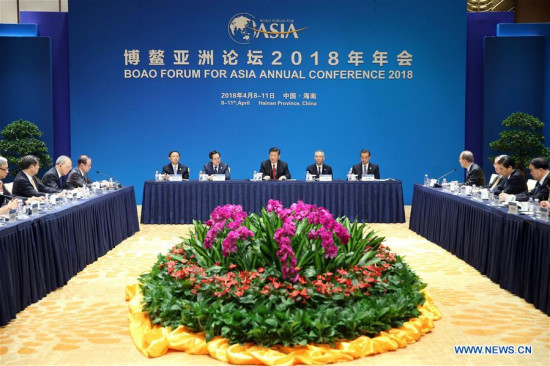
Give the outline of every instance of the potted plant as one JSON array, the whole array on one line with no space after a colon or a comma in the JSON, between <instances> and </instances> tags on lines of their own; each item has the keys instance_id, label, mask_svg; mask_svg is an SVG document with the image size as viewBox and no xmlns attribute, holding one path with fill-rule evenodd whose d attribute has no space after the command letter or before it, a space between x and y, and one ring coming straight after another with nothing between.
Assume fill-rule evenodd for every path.
<instances>
[{"instance_id":1,"label":"potted plant","mask_svg":"<svg viewBox=\"0 0 550 366\"><path fill-rule=\"evenodd\" d=\"M52 165L52 161L45 143L40 138L43 134L37 126L33 123L25 120L19 119L8 124L0 133L1 137L0 146L0 156L7 158L10 169L10 175L15 176L20 171L19 162L21 157L27 155L34 155L39 159L41 168L47 168Z\"/></svg>"},{"instance_id":2,"label":"potted plant","mask_svg":"<svg viewBox=\"0 0 550 366\"><path fill-rule=\"evenodd\" d=\"M542 133L544 123L539 119L526 113L520 112L514 112L501 123L507 128L500 133L500 139L490 143L491 149L501 153L513 157L516 163L516 168L520 169L524 175L528 167L529 161L535 157L541 157L550 158L550 151L544 143L545 138ZM488 159L493 162L494 156Z\"/></svg>"}]
</instances>

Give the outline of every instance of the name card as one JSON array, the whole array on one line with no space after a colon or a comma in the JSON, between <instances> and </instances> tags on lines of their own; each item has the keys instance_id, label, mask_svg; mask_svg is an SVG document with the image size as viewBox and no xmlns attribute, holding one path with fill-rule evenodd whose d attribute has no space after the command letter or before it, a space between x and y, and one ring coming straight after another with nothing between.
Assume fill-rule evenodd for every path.
<instances>
[{"instance_id":1,"label":"name card","mask_svg":"<svg viewBox=\"0 0 550 366\"><path fill-rule=\"evenodd\" d=\"M540 208L540 219L544 221L548 221L549 214L549 210L546 206L546 208Z\"/></svg>"},{"instance_id":2,"label":"name card","mask_svg":"<svg viewBox=\"0 0 550 366\"><path fill-rule=\"evenodd\" d=\"M39 205L39 204L35 202L36 203L32 203L31 206L32 214L34 215L38 213Z\"/></svg>"},{"instance_id":3,"label":"name card","mask_svg":"<svg viewBox=\"0 0 550 366\"><path fill-rule=\"evenodd\" d=\"M512 201L510 201L508 207L508 213L511 214L518 215L518 206L516 202Z\"/></svg>"},{"instance_id":4,"label":"name card","mask_svg":"<svg viewBox=\"0 0 550 366\"><path fill-rule=\"evenodd\" d=\"M10 223L14 223L16 221L17 211L16 209L10 209L8 213L8 222Z\"/></svg>"},{"instance_id":5,"label":"name card","mask_svg":"<svg viewBox=\"0 0 550 366\"><path fill-rule=\"evenodd\" d=\"M63 202L63 198L61 197L56 197L55 200L55 205L57 206L61 206Z\"/></svg>"},{"instance_id":6,"label":"name card","mask_svg":"<svg viewBox=\"0 0 550 366\"><path fill-rule=\"evenodd\" d=\"M319 181L332 181L332 175L328 174L321 174L319 177Z\"/></svg>"},{"instance_id":7,"label":"name card","mask_svg":"<svg viewBox=\"0 0 550 366\"><path fill-rule=\"evenodd\" d=\"M212 176L212 180L215 181L225 181L225 174L213 174Z\"/></svg>"},{"instance_id":8,"label":"name card","mask_svg":"<svg viewBox=\"0 0 550 366\"><path fill-rule=\"evenodd\" d=\"M367 175L363 175L361 179L363 181L373 181L375 178L373 174L365 174Z\"/></svg>"},{"instance_id":9,"label":"name card","mask_svg":"<svg viewBox=\"0 0 550 366\"><path fill-rule=\"evenodd\" d=\"M169 176L168 180L171 181L182 181L183 179L181 175L177 175L173 174L174 175L169 175Z\"/></svg>"}]
</instances>

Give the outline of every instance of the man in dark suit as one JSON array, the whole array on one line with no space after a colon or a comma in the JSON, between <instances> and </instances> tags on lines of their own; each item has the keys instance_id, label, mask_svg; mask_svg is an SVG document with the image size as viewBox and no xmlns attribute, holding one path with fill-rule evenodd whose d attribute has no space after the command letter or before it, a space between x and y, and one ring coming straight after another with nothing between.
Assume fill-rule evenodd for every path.
<instances>
[{"instance_id":1,"label":"man in dark suit","mask_svg":"<svg viewBox=\"0 0 550 366\"><path fill-rule=\"evenodd\" d=\"M503 188L502 192L499 196L500 201L505 201L508 194L516 195L521 193L525 193L528 191L526 183L524 177L518 169L515 169L515 162L513 158L504 154L498 161L500 172L505 176L507 180Z\"/></svg>"},{"instance_id":2,"label":"man in dark suit","mask_svg":"<svg viewBox=\"0 0 550 366\"><path fill-rule=\"evenodd\" d=\"M279 160L280 156L280 149L276 147L272 147L269 151L269 159L261 163L260 173L263 173L263 180L281 180L290 179L291 175L289 171L288 166L285 162Z\"/></svg>"},{"instance_id":3,"label":"man in dark suit","mask_svg":"<svg viewBox=\"0 0 550 366\"><path fill-rule=\"evenodd\" d=\"M371 155L369 149L361 149L360 155L361 163L354 165L351 170L351 173L357 175L360 181L364 175L374 175L375 180L380 178L379 166L375 164L370 162Z\"/></svg>"},{"instance_id":4,"label":"man in dark suit","mask_svg":"<svg viewBox=\"0 0 550 366\"><path fill-rule=\"evenodd\" d=\"M171 151L168 156L170 161L170 164L164 166L162 170L162 174L173 175L173 174L182 175L182 179L189 179L189 168L184 165L179 163L180 155L178 151Z\"/></svg>"},{"instance_id":5,"label":"man in dark suit","mask_svg":"<svg viewBox=\"0 0 550 366\"><path fill-rule=\"evenodd\" d=\"M67 181L67 189L72 189L82 187L92 183L91 179L88 177L88 173L91 169L92 159L85 155L81 155L77 161L77 166L69 173Z\"/></svg>"},{"instance_id":6,"label":"man in dark suit","mask_svg":"<svg viewBox=\"0 0 550 366\"><path fill-rule=\"evenodd\" d=\"M470 186L485 187L486 184L483 170L476 164L474 162L474 156L472 152L466 150L461 153L459 157L459 162L462 167L466 170L466 179L464 185Z\"/></svg>"},{"instance_id":7,"label":"man in dark suit","mask_svg":"<svg viewBox=\"0 0 550 366\"><path fill-rule=\"evenodd\" d=\"M511 200L522 201L528 201L530 198L537 199L540 201L548 200L549 194L548 185L550 180L549 167L549 162L545 159L541 157L532 159L529 165L530 171L531 176L537 181L535 188L529 192L521 193L515 195Z\"/></svg>"},{"instance_id":8,"label":"man in dark suit","mask_svg":"<svg viewBox=\"0 0 550 366\"><path fill-rule=\"evenodd\" d=\"M203 169L204 173L208 175L208 179L211 180L213 179L212 175L217 174L224 174L226 180L230 180L230 169L228 164L221 162L221 156L218 151L214 150L209 153L209 157L211 161L203 165Z\"/></svg>"},{"instance_id":9,"label":"man in dark suit","mask_svg":"<svg viewBox=\"0 0 550 366\"><path fill-rule=\"evenodd\" d=\"M306 172L308 172L312 175L317 179L318 179L320 175L332 175L332 168L328 165L324 164L325 156L324 152L321 150L316 150L314 156L315 164L310 165L306 168Z\"/></svg>"},{"instance_id":10,"label":"man in dark suit","mask_svg":"<svg viewBox=\"0 0 550 366\"><path fill-rule=\"evenodd\" d=\"M36 175L40 168L39 160L37 157L30 155L26 155L21 158L20 165L22 169L15 178L12 191L13 195L24 197L38 197L45 196L45 193L50 193L36 177Z\"/></svg>"},{"instance_id":11,"label":"man in dark suit","mask_svg":"<svg viewBox=\"0 0 550 366\"><path fill-rule=\"evenodd\" d=\"M498 164L498 160L499 160L501 156L497 156L494 160L493 166L495 170L496 175L489 183L486 187L488 189L495 194L500 194L506 182L506 178L501 174L500 169L500 165Z\"/></svg>"},{"instance_id":12,"label":"man in dark suit","mask_svg":"<svg viewBox=\"0 0 550 366\"><path fill-rule=\"evenodd\" d=\"M8 214L10 210L17 208L18 204L17 200L10 198L11 194L6 187L3 186L2 179L6 178L9 171L8 162L6 158L0 156L0 215Z\"/></svg>"},{"instance_id":13,"label":"man in dark suit","mask_svg":"<svg viewBox=\"0 0 550 366\"><path fill-rule=\"evenodd\" d=\"M58 158L54 167L53 167L44 174L42 178L42 182L44 186L56 191L59 192L67 188L67 174L71 171L72 167L72 162L70 158L64 155L58 156Z\"/></svg>"}]
</instances>

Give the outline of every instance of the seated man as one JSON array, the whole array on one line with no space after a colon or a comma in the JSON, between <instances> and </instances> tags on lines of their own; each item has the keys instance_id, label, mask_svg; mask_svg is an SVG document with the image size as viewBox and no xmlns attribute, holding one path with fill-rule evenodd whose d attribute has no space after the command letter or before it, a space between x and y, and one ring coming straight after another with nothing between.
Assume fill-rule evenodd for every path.
<instances>
[{"instance_id":1,"label":"seated man","mask_svg":"<svg viewBox=\"0 0 550 366\"><path fill-rule=\"evenodd\" d=\"M179 163L180 155L178 151L171 151L168 156L170 161L170 164L164 166L162 170L162 174L173 175L173 174L182 175L182 179L189 179L189 168L184 165Z\"/></svg>"},{"instance_id":2,"label":"seated man","mask_svg":"<svg viewBox=\"0 0 550 366\"><path fill-rule=\"evenodd\" d=\"M36 174L38 173L40 168L39 159L32 155L26 155L21 158L20 165L22 169L14 179L12 191L13 195L24 197L38 197L45 196L46 190L43 184L36 178Z\"/></svg>"},{"instance_id":3,"label":"seated man","mask_svg":"<svg viewBox=\"0 0 550 366\"><path fill-rule=\"evenodd\" d=\"M465 150L460 154L459 158L459 162L462 168L466 169L466 179L464 185L470 186L485 187L485 178L483 170L476 164L474 162L474 156L472 152Z\"/></svg>"},{"instance_id":4,"label":"seated man","mask_svg":"<svg viewBox=\"0 0 550 366\"><path fill-rule=\"evenodd\" d=\"M529 165L530 171L531 176L537 181L535 188L531 191L526 193L520 193L511 198L512 200L521 201L528 201L530 198L537 199L540 201L548 200L549 195L548 184L550 180L549 169L549 162L545 159L541 157L532 159Z\"/></svg>"},{"instance_id":5,"label":"seated man","mask_svg":"<svg viewBox=\"0 0 550 366\"><path fill-rule=\"evenodd\" d=\"M212 175L217 174L224 174L226 180L230 180L230 169L228 164L221 162L221 156L218 151L214 150L209 153L209 157L211 161L203 165L203 169L204 173L208 175L208 179L212 181Z\"/></svg>"},{"instance_id":6,"label":"seated man","mask_svg":"<svg viewBox=\"0 0 550 366\"><path fill-rule=\"evenodd\" d=\"M332 175L332 169L328 164L324 164L325 156L324 152L321 150L316 150L314 156L315 164L309 165L306 169L306 171L313 175L317 180L320 175Z\"/></svg>"},{"instance_id":7,"label":"seated man","mask_svg":"<svg viewBox=\"0 0 550 366\"><path fill-rule=\"evenodd\" d=\"M373 163L370 163L370 159L371 155L369 149L361 149L360 155L361 163L354 165L351 170L351 173L357 175L360 181L364 175L373 174L375 179L380 179L379 166Z\"/></svg>"},{"instance_id":8,"label":"seated man","mask_svg":"<svg viewBox=\"0 0 550 366\"><path fill-rule=\"evenodd\" d=\"M16 199L11 199L11 194L3 184L2 179L6 178L9 171L8 162L6 158L0 156L0 215L4 215L8 213L12 209L16 209L18 204Z\"/></svg>"},{"instance_id":9,"label":"seated man","mask_svg":"<svg viewBox=\"0 0 550 366\"><path fill-rule=\"evenodd\" d=\"M290 179L291 175L289 171L288 166L285 162L279 160L280 156L280 149L276 147L272 147L269 151L269 159L261 163L260 172L264 175L263 180L281 180Z\"/></svg>"},{"instance_id":10,"label":"seated man","mask_svg":"<svg viewBox=\"0 0 550 366\"><path fill-rule=\"evenodd\" d=\"M498 161L500 172L505 176L507 180L503 188L502 192L499 196L500 201L506 201L506 196L510 194L515 195L527 192L527 186L524 177L518 169L515 169L515 162L513 158L504 154Z\"/></svg>"},{"instance_id":11,"label":"seated man","mask_svg":"<svg viewBox=\"0 0 550 366\"><path fill-rule=\"evenodd\" d=\"M77 166L69 173L67 181L67 189L72 189L82 187L92 183L87 174L91 169L92 159L85 155L81 155L77 161Z\"/></svg>"},{"instance_id":12,"label":"seated man","mask_svg":"<svg viewBox=\"0 0 550 366\"><path fill-rule=\"evenodd\" d=\"M62 155L57 158L55 166L50 169L42 176L42 182L46 188L47 187L56 192L59 192L67 188L67 176L72 168L72 162L70 158L64 155Z\"/></svg>"},{"instance_id":13,"label":"seated man","mask_svg":"<svg viewBox=\"0 0 550 366\"><path fill-rule=\"evenodd\" d=\"M497 175L487 186L486 188L493 192L493 194L500 194L506 182L506 178L501 174L500 169L500 164L499 166L498 161L502 156L503 155L495 157L494 161L493 166Z\"/></svg>"}]
</instances>

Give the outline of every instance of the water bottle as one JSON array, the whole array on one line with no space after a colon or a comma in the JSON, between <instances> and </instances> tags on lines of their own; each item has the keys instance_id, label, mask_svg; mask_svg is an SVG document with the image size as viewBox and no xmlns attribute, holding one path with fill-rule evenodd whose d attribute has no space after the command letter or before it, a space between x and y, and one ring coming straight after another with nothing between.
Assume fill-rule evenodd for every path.
<instances>
[{"instance_id":1,"label":"water bottle","mask_svg":"<svg viewBox=\"0 0 550 366\"><path fill-rule=\"evenodd\" d=\"M158 171L159 170L155 171L155 181L159 181L160 179L159 180L159 175Z\"/></svg>"},{"instance_id":2,"label":"water bottle","mask_svg":"<svg viewBox=\"0 0 550 366\"><path fill-rule=\"evenodd\" d=\"M203 171L201 171L203 170L199 171L199 181L203 181L204 179Z\"/></svg>"},{"instance_id":3,"label":"water bottle","mask_svg":"<svg viewBox=\"0 0 550 366\"><path fill-rule=\"evenodd\" d=\"M534 217L537 218L539 217L540 209L540 203L538 198L534 200Z\"/></svg>"},{"instance_id":4,"label":"water bottle","mask_svg":"<svg viewBox=\"0 0 550 366\"><path fill-rule=\"evenodd\" d=\"M429 186L429 181L428 174L425 174L424 179L424 186Z\"/></svg>"},{"instance_id":5,"label":"water bottle","mask_svg":"<svg viewBox=\"0 0 550 366\"><path fill-rule=\"evenodd\" d=\"M534 202L533 197L530 197L528 203L528 209L530 214L534 215L535 213Z\"/></svg>"},{"instance_id":6,"label":"water bottle","mask_svg":"<svg viewBox=\"0 0 550 366\"><path fill-rule=\"evenodd\" d=\"M257 172L255 171L253 171L253 178L251 179L256 180L257 180Z\"/></svg>"}]
</instances>

